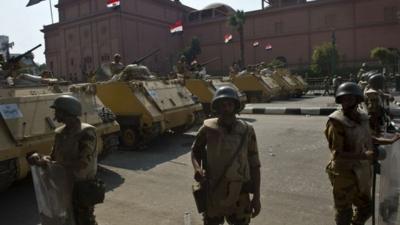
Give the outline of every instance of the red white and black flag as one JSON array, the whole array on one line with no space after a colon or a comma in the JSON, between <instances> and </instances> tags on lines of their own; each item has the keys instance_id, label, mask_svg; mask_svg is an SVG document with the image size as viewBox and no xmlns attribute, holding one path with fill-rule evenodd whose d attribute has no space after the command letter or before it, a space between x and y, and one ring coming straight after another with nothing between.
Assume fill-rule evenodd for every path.
<instances>
[{"instance_id":1,"label":"red white and black flag","mask_svg":"<svg viewBox=\"0 0 400 225\"><path fill-rule=\"evenodd\" d=\"M27 7L40 3L42 1L46 1L44 0L29 0L29 1L26 6Z\"/></svg>"},{"instance_id":2,"label":"red white and black flag","mask_svg":"<svg viewBox=\"0 0 400 225\"><path fill-rule=\"evenodd\" d=\"M181 20L177 20L174 24L170 25L170 33L173 34L181 32L183 32L183 25Z\"/></svg>"},{"instance_id":3,"label":"red white and black flag","mask_svg":"<svg viewBox=\"0 0 400 225\"><path fill-rule=\"evenodd\" d=\"M232 34L227 34L225 35L224 36L224 43L226 44L230 42L233 38Z\"/></svg>"},{"instance_id":4,"label":"red white and black flag","mask_svg":"<svg viewBox=\"0 0 400 225\"><path fill-rule=\"evenodd\" d=\"M107 8L115 8L120 6L120 0L107 0Z\"/></svg>"},{"instance_id":5,"label":"red white and black flag","mask_svg":"<svg viewBox=\"0 0 400 225\"><path fill-rule=\"evenodd\" d=\"M265 50L270 51L268 50L272 50L272 45L271 44L267 44L265 47Z\"/></svg>"}]
</instances>

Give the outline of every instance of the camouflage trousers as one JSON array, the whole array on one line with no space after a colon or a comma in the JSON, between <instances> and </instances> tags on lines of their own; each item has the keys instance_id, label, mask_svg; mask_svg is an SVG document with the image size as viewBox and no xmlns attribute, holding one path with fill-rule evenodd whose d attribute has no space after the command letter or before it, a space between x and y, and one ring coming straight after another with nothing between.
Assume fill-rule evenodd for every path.
<instances>
[{"instance_id":1,"label":"camouflage trousers","mask_svg":"<svg viewBox=\"0 0 400 225\"><path fill-rule=\"evenodd\" d=\"M351 170L345 170L338 173L328 172L329 178L333 187L333 194L335 210L335 219L337 225L364 225L367 220L371 217L372 213L372 200L370 192L366 193L361 192L359 186L359 182L355 173ZM366 190L371 190L371 187L367 187Z\"/></svg>"},{"instance_id":2,"label":"camouflage trousers","mask_svg":"<svg viewBox=\"0 0 400 225\"><path fill-rule=\"evenodd\" d=\"M73 203L73 208L75 220L76 225L97 225L94 214L94 206L86 206L81 204L80 205L78 201L74 200Z\"/></svg>"},{"instance_id":3,"label":"camouflage trousers","mask_svg":"<svg viewBox=\"0 0 400 225\"><path fill-rule=\"evenodd\" d=\"M230 215L223 216L209 217L205 214L203 216L204 221L204 225L219 225L224 224L225 219L229 225L249 225L250 223L251 218L250 197L248 193L241 193L239 199L236 204L239 206L239 210L238 210L234 213Z\"/></svg>"}]
</instances>

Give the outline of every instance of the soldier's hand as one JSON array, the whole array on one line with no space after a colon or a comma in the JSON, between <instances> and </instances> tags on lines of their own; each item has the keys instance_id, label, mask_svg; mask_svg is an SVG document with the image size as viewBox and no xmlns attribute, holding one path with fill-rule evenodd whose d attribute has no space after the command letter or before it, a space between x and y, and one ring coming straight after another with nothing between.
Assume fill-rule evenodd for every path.
<instances>
[{"instance_id":1,"label":"soldier's hand","mask_svg":"<svg viewBox=\"0 0 400 225\"><path fill-rule=\"evenodd\" d=\"M375 151L369 150L365 152L364 155L365 159L370 160L371 160L371 161L375 159L376 155L374 152Z\"/></svg>"},{"instance_id":2,"label":"soldier's hand","mask_svg":"<svg viewBox=\"0 0 400 225\"><path fill-rule=\"evenodd\" d=\"M395 133L395 134L392 139L392 144L399 140L400 138L400 133Z\"/></svg>"},{"instance_id":3,"label":"soldier's hand","mask_svg":"<svg viewBox=\"0 0 400 225\"><path fill-rule=\"evenodd\" d=\"M43 167L47 165L45 160L43 160L43 159L38 153L34 153L32 154L27 157L27 160L30 165L34 165Z\"/></svg>"},{"instance_id":4,"label":"soldier's hand","mask_svg":"<svg viewBox=\"0 0 400 225\"><path fill-rule=\"evenodd\" d=\"M205 179L205 171L201 169L199 169L195 171L194 178L197 182L203 182Z\"/></svg>"},{"instance_id":5,"label":"soldier's hand","mask_svg":"<svg viewBox=\"0 0 400 225\"><path fill-rule=\"evenodd\" d=\"M255 199L253 196L253 198L250 205L251 207L251 212L252 218L256 217L260 212L261 208L261 205L260 198L256 197Z\"/></svg>"}]
</instances>

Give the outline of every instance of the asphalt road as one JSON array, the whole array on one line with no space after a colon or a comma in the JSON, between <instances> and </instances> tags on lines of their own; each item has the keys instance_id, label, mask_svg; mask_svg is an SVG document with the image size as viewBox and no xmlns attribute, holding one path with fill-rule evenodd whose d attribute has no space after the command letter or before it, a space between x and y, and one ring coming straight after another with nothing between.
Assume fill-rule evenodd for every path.
<instances>
[{"instance_id":1,"label":"asphalt road","mask_svg":"<svg viewBox=\"0 0 400 225\"><path fill-rule=\"evenodd\" d=\"M333 225L333 214L331 188L327 177L324 168L329 158L329 152L323 133L326 117L250 115L241 117L254 125L257 135L262 166L261 170L262 176L262 213L254 219L252 224L263 225ZM197 214L191 192L192 177L193 173L190 161L190 146L194 138L195 132L189 132L182 135L166 135L157 139L148 145L148 149L134 152L124 151L119 151L109 157L101 163L100 175L108 186L105 203L96 207L96 214L99 225L175 225L184 224L184 213L190 213L191 225L201 225L201 217ZM35 225L40 224L31 179L26 179L0 195L0 225Z\"/></svg>"}]
</instances>

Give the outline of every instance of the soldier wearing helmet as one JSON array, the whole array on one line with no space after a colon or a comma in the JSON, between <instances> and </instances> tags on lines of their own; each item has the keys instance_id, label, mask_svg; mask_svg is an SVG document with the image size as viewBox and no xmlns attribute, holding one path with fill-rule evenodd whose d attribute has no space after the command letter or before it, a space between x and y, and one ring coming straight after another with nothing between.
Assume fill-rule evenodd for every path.
<instances>
[{"instance_id":1,"label":"soldier wearing helmet","mask_svg":"<svg viewBox=\"0 0 400 225\"><path fill-rule=\"evenodd\" d=\"M121 61L122 58L120 54L116 53L114 56L114 58L112 62L111 63L110 68L112 75L119 74L124 68L125 67Z\"/></svg>"},{"instance_id":2,"label":"soldier wearing helmet","mask_svg":"<svg viewBox=\"0 0 400 225\"><path fill-rule=\"evenodd\" d=\"M364 225L372 214L372 198L371 194L372 180L372 171L371 166L373 160L380 160L384 158L385 153L374 151L373 144L390 144L398 140L400 136L396 135L390 139L379 138L371 135L368 115L358 109L358 104L364 100L363 93L357 84L352 82L346 82L339 86L335 97L336 103L341 104L342 108L331 114L326 125L325 133L331 153L331 159L326 168L329 178L333 187L334 204L336 213L335 218L337 225Z\"/></svg>"},{"instance_id":3,"label":"soldier wearing helmet","mask_svg":"<svg viewBox=\"0 0 400 225\"><path fill-rule=\"evenodd\" d=\"M374 135L379 136L387 129L387 125L390 121L389 113L389 102L392 97L388 94L384 93L384 76L381 74L374 74L369 77L368 81L368 85L366 88L364 93L365 97L365 107L367 111L370 118L370 124L372 131Z\"/></svg>"},{"instance_id":4,"label":"soldier wearing helmet","mask_svg":"<svg viewBox=\"0 0 400 225\"><path fill-rule=\"evenodd\" d=\"M205 210L198 210L203 213L204 224L211 225L216 225L223 224L226 219L229 224L238 225L246 225L250 223L250 219L258 215L261 209L260 196L260 163L255 132L252 126L236 118L236 115L241 108L238 93L230 87L225 86L218 89L212 101L211 108L218 117L205 120L203 125L199 130L195 140L192 146L192 161L195 174L194 179L201 184L201 188L205 191Z\"/></svg>"},{"instance_id":5,"label":"soldier wearing helmet","mask_svg":"<svg viewBox=\"0 0 400 225\"><path fill-rule=\"evenodd\" d=\"M75 222L76 225L96 225L94 213L94 205L82 200L82 196L89 196L93 190L93 186L88 185L94 182L97 170L96 130L93 126L81 122L79 118L82 114L82 107L79 100L72 96L66 95L62 95L56 99L50 107L55 110L55 121L65 124L55 130L55 139L52 151L49 156L42 156L35 152L29 156L28 161L30 164L44 167L50 163L55 163L64 166L69 176L73 183L72 203L73 207ZM84 186L92 187L84 190Z\"/></svg>"}]
</instances>

